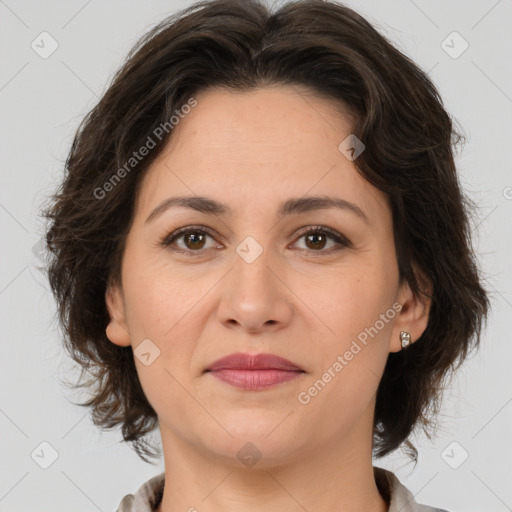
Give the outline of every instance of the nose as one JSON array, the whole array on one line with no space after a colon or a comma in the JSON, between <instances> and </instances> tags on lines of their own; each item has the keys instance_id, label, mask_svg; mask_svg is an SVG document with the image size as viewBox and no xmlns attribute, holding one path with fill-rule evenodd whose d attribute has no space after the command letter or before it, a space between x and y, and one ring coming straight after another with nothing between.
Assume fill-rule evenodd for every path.
<instances>
[{"instance_id":1,"label":"nose","mask_svg":"<svg viewBox=\"0 0 512 512\"><path fill-rule=\"evenodd\" d=\"M237 328L249 333L254 334L261 332L277 331L290 323L293 313L292 293L286 285L286 270L284 266L277 263L277 259L271 257L268 251L264 250L253 260L235 254L233 260L233 268L225 278L218 310L219 319L224 326L231 329Z\"/></svg>"}]
</instances>

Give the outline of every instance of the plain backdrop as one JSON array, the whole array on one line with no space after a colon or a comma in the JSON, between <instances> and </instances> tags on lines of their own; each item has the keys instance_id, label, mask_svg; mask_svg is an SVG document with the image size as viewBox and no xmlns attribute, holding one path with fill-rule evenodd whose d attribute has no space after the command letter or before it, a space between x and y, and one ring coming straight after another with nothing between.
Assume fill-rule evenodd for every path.
<instances>
[{"instance_id":1,"label":"plain backdrop","mask_svg":"<svg viewBox=\"0 0 512 512\"><path fill-rule=\"evenodd\" d=\"M0 512L41 511L114 511L125 494L135 492L144 481L163 471L163 461L156 465L145 464L122 440L120 431L100 432L91 422L86 409L72 404L83 397L61 385L62 378L72 380L78 370L64 353L55 316L55 303L39 270L42 221L38 216L40 205L61 180L64 162L79 121L94 106L135 40L163 18L193 2L181 0L121 1L78 0L56 1L0 0L0 96L1 162L0 219L2 246L0 272L1 349L0 418ZM415 468L400 451L374 463L392 470L415 495L417 501L456 512L503 512L512 510L512 448L509 439L512 423L512 398L510 320L512 316L512 246L511 242L512 182L510 151L512 103L512 0L352 0L345 3L362 13L428 73L439 89L447 108L464 129L468 142L457 159L462 183L469 195L479 203L475 247L493 305L481 349L463 367L447 391L442 412L442 429L432 442L419 435L412 439L419 450L419 463ZM51 56L40 55L51 48L58 44Z\"/></svg>"}]
</instances>

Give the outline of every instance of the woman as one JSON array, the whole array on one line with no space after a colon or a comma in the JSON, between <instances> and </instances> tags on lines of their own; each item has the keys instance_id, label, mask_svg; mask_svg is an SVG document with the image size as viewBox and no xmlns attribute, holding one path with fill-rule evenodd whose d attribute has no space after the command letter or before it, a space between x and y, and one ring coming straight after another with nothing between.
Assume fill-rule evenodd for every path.
<instances>
[{"instance_id":1,"label":"woman","mask_svg":"<svg viewBox=\"0 0 512 512\"><path fill-rule=\"evenodd\" d=\"M451 147L457 136L436 90L426 75L357 13L337 3L314 0L287 3L274 12L255 0L216 0L196 4L162 22L139 41L107 91L79 128L66 163L67 175L47 215L52 221L46 239L53 258L48 272L71 355L94 377L79 385L91 387L93 397L82 405L91 406L94 422L105 429L121 425L123 436L144 460L159 455L143 437L159 426L166 469L122 500L118 512L329 510L384 512L442 510L419 504L392 472L373 466L371 456L382 457L404 444L417 455L408 438L416 425L432 430L445 376L477 346L489 304L472 253L468 219L470 203L459 186Z\"/></svg>"}]
</instances>

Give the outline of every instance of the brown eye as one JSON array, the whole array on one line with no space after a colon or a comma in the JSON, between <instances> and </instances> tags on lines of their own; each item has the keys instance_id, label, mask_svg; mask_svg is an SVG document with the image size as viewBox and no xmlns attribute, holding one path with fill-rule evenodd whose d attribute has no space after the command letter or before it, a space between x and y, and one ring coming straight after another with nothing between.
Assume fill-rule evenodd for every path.
<instances>
[{"instance_id":1,"label":"brown eye","mask_svg":"<svg viewBox=\"0 0 512 512\"><path fill-rule=\"evenodd\" d=\"M166 237L161 243L164 247L176 246L172 248L179 252L183 252L191 254L204 252L207 238L213 238L213 234L204 228L194 228L189 227L189 228L179 230ZM214 247L215 243L211 246L206 248L206 249Z\"/></svg>"},{"instance_id":2,"label":"brown eye","mask_svg":"<svg viewBox=\"0 0 512 512\"><path fill-rule=\"evenodd\" d=\"M195 231L193 232L189 232L184 235L181 235L182 239L187 247L187 249L199 249L203 248L205 240L205 235L199 232Z\"/></svg>"},{"instance_id":3,"label":"brown eye","mask_svg":"<svg viewBox=\"0 0 512 512\"><path fill-rule=\"evenodd\" d=\"M298 239L304 239L306 247L305 250L311 253L332 253L331 248L334 252L342 247L351 247L351 242L347 239L335 231L330 229L330 228L318 226L319 227L310 227L303 231ZM326 251L325 249L329 239L335 242Z\"/></svg>"},{"instance_id":4,"label":"brown eye","mask_svg":"<svg viewBox=\"0 0 512 512\"><path fill-rule=\"evenodd\" d=\"M326 235L322 233L313 233L315 234L310 234L306 235L306 237L308 248L316 250L318 249L322 249L325 247L326 243Z\"/></svg>"}]
</instances>

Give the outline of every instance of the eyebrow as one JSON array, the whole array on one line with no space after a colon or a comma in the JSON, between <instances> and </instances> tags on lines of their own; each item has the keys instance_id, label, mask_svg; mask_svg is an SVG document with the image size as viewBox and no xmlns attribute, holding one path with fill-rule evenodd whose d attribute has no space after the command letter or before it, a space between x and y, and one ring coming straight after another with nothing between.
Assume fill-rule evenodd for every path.
<instances>
[{"instance_id":1,"label":"eyebrow","mask_svg":"<svg viewBox=\"0 0 512 512\"><path fill-rule=\"evenodd\" d=\"M335 208L351 212L356 215L369 225L370 223L369 219L359 206L343 199L329 196L307 196L309 197L293 198L289 199L282 203L278 210L278 216L285 216L325 209ZM181 196L168 198L161 202L150 214L146 219L145 224L150 222L159 216L165 211L171 208L188 208L202 213L216 215L228 215L232 217L233 213L230 207L213 199L201 196Z\"/></svg>"}]
</instances>

